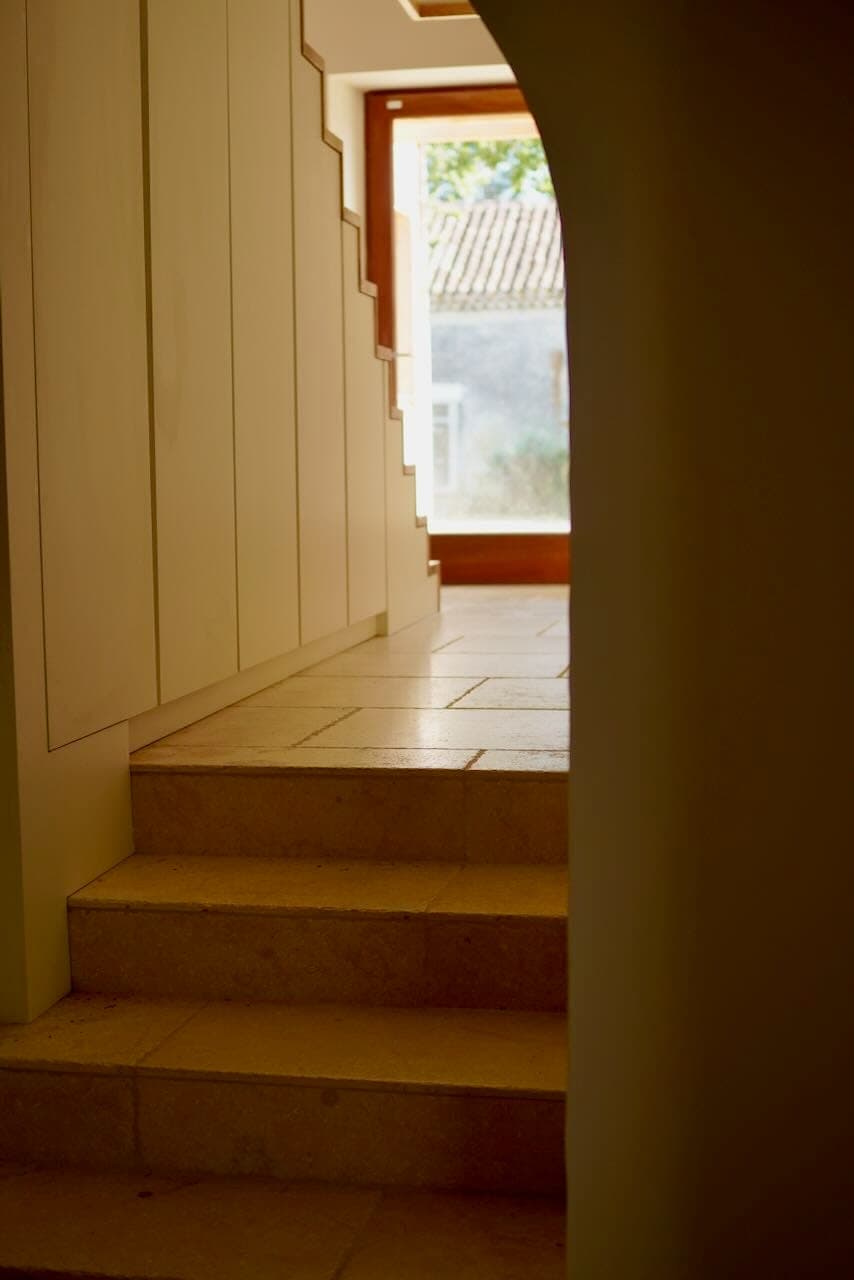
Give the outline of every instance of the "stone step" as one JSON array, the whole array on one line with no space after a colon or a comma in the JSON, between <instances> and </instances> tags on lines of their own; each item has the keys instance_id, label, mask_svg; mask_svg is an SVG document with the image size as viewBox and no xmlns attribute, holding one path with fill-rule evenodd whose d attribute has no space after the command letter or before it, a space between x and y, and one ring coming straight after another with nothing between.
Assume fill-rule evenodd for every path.
<instances>
[{"instance_id":1,"label":"stone step","mask_svg":"<svg viewBox=\"0 0 854 1280\"><path fill-rule=\"evenodd\" d=\"M565 864L568 839L568 773L468 768L285 768L275 765L217 766L134 763L131 772L136 851L143 853L314 857Z\"/></svg>"},{"instance_id":2,"label":"stone step","mask_svg":"<svg viewBox=\"0 0 854 1280\"><path fill-rule=\"evenodd\" d=\"M165 1173L255 1176L364 1185L395 1185L522 1194L558 1194L562 1187L566 1025L562 1015L495 1011L212 1003L72 995L28 1026L0 1028L0 1160Z\"/></svg>"},{"instance_id":3,"label":"stone step","mask_svg":"<svg viewBox=\"0 0 854 1280\"><path fill-rule=\"evenodd\" d=\"M244 1000L560 1010L565 1008L567 873L558 866L351 861L144 855L130 857L70 898L69 911L73 986L77 991Z\"/></svg>"},{"instance_id":4,"label":"stone step","mask_svg":"<svg viewBox=\"0 0 854 1280\"><path fill-rule=\"evenodd\" d=\"M132 1277L143 1280L332 1280L520 1280L564 1280L563 1207L561 1201L536 1198L353 1188L218 1178L172 1178L135 1173L93 1173L80 1170L33 1169L9 1165L0 1168L0 1277Z\"/></svg>"}]
</instances>

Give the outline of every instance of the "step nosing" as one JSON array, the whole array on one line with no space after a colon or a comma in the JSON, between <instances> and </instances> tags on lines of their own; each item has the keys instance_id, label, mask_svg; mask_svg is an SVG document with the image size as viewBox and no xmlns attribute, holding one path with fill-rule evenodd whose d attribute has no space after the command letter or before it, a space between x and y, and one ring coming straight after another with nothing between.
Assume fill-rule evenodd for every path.
<instances>
[{"instance_id":1,"label":"step nosing","mask_svg":"<svg viewBox=\"0 0 854 1280\"><path fill-rule=\"evenodd\" d=\"M467 785L477 785L490 780L515 780L533 782L543 785L566 784L570 770L544 770L445 768L441 767L383 766L286 765L270 763L245 764L225 761L219 764L207 764L144 762L130 764L130 772L134 775L200 776L230 776L325 777L331 780L342 777L367 778L397 778L401 776L425 779L439 778L464 780ZM364 748L376 750L397 750L400 748Z\"/></svg>"},{"instance_id":2,"label":"step nosing","mask_svg":"<svg viewBox=\"0 0 854 1280\"><path fill-rule=\"evenodd\" d=\"M12 1072L24 1074L59 1075L79 1074L115 1077L129 1077L137 1067L135 1063L94 1063L72 1058L66 1059L18 1058L5 1060L0 1056L0 1072Z\"/></svg>"},{"instance_id":3,"label":"step nosing","mask_svg":"<svg viewBox=\"0 0 854 1280\"><path fill-rule=\"evenodd\" d=\"M404 920L424 914L420 909L349 908L343 907L328 908L321 906L291 907L267 906L260 904L245 905L231 903L197 904L180 901L156 902L136 902L74 899L69 902L69 910L94 910L122 914L135 912L155 914L232 915L283 918L374 919L378 918Z\"/></svg>"},{"instance_id":4,"label":"step nosing","mask_svg":"<svg viewBox=\"0 0 854 1280\"><path fill-rule=\"evenodd\" d=\"M257 904L218 903L198 904L182 900L172 900L161 902L94 899L86 899L75 895L69 902L69 910L101 911L116 914L129 913L215 915L236 915L257 917L348 920L377 919L404 921L415 919L439 923L491 923L524 927L533 925L565 922L568 913L485 911L468 909L402 908L366 907L285 906Z\"/></svg>"},{"instance_id":5,"label":"step nosing","mask_svg":"<svg viewBox=\"0 0 854 1280\"><path fill-rule=\"evenodd\" d=\"M342 1090L424 1094L429 1095L522 1098L559 1101L565 1097L565 1090L543 1088L532 1085L502 1085L440 1080L412 1081L386 1076L330 1076L268 1071L166 1066L143 1063L130 1068L127 1074L142 1079L159 1079L203 1081L210 1083L261 1085L326 1090Z\"/></svg>"},{"instance_id":6,"label":"step nosing","mask_svg":"<svg viewBox=\"0 0 854 1280\"><path fill-rule=\"evenodd\" d=\"M341 1076L310 1075L293 1072L170 1066L145 1063L104 1064L67 1060L18 1060L7 1062L0 1061L0 1071L32 1076L83 1075L129 1080L158 1079L177 1081L270 1086L326 1090L407 1093L434 1096L487 1097L563 1101L566 1090L526 1085L504 1085L442 1080L415 1081L397 1078L387 1075L373 1077L353 1075Z\"/></svg>"}]
</instances>

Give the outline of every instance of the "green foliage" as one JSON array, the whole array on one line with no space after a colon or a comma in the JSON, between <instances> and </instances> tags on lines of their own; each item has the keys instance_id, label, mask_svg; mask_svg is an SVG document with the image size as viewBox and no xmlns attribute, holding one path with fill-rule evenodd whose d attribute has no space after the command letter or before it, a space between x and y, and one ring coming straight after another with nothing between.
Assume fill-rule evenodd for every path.
<instances>
[{"instance_id":1,"label":"green foliage","mask_svg":"<svg viewBox=\"0 0 854 1280\"><path fill-rule=\"evenodd\" d=\"M427 191L429 199L448 202L461 202L488 199L515 199L540 195L554 197L554 190L542 143L539 139L512 139L506 140L432 143L425 146Z\"/></svg>"},{"instance_id":2,"label":"green foliage","mask_svg":"<svg viewBox=\"0 0 854 1280\"><path fill-rule=\"evenodd\" d=\"M511 452L501 451L491 456L489 468L491 485L501 494L505 510L500 514L523 516L543 516L565 518L568 514L569 459L566 442L553 440L550 433L543 435L527 433Z\"/></svg>"},{"instance_id":3,"label":"green foliage","mask_svg":"<svg viewBox=\"0 0 854 1280\"><path fill-rule=\"evenodd\" d=\"M442 519L464 518L497 519L567 519L569 514L569 456L566 432L556 432L550 427L540 431L528 431L508 450L494 451L486 460L483 468L465 492L456 491L450 494L436 494L435 515Z\"/></svg>"}]
</instances>

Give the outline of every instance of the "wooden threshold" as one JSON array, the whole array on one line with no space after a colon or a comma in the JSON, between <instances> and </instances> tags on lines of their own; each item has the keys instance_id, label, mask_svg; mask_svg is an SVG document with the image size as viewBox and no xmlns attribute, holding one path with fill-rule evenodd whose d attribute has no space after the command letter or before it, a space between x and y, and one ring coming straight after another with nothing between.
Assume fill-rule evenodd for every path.
<instances>
[{"instance_id":1,"label":"wooden threshold","mask_svg":"<svg viewBox=\"0 0 854 1280\"><path fill-rule=\"evenodd\" d=\"M571 535L567 533L532 533L446 533L430 535L430 556L441 561L443 585L480 584L569 584L571 571Z\"/></svg>"}]
</instances>

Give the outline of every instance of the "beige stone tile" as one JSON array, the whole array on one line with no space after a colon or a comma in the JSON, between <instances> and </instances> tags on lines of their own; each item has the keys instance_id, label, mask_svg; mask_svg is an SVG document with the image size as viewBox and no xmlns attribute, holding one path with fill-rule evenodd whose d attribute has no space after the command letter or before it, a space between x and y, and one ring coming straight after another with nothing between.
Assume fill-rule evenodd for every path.
<instances>
[{"instance_id":1,"label":"beige stone tile","mask_svg":"<svg viewBox=\"0 0 854 1280\"><path fill-rule=\"evenodd\" d=\"M339 1280L548 1280L565 1280L565 1207L559 1199L465 1196L444 1193L386 1191L379 1208L365 1228Z\"/></svg>"},{"instance_id":2,"label":"beige stone tile","mask_svg":"<svg viewBox=\"0 0 854 1280\"><path fill-rule=\"evenodd\" d=\"M357 770L346 773L195 773L165 772L135 773L132 777L135 847L140 853L187 853L348 858L462 861L465 857L465 837L461 819L465 773L438 770L415 773Z\"/></svg>"},{"instance_id":3,"label":"beige stone tile","mask_svg":"<svg viewBox=\"0 0 854 1280\"><path fill-rule=\"evenodd\" d=\"M452 618L448 618L444 645L434 652L447 653L459 652L464 653L529 653L528 645L534 644L547 620L537 614L524 613L517 617L495 617L491 614L471 613L457 613ZM494 645L506 644L507 648L487 648L491 640ZM471 650L466 647L477 644L482 648ZM538 650L541 654L549 650Z\"/></svg>"},{"instance_id":4,"label":"beige stone tile","mask_svg":"<svg viewBox=\"0 0 854 1280\"><path fill-rule=\"evenodd\" d=\"M563 616L548 626L542 633L545 636L550 636L569 637L570 633L568 617Z\"/></svg>"},{"instance_id":5,"label":"beige stone tile","mask_svg":"<svg viewBox=\"0 0 854 1280\"><path fill-rule=\"evenodd\" d=\"M489 600L502 604L520 599L541 599L545 601L568 601L570 588L568 584L535 583L509 585L491 584L443 585L441 593L442 608L460 601L472 600L477 601Z\"/></svg>"},{"instance_id":6,"label":"beige stone tile","mask_svg":"<svg viewBox=\"0 0 854 1280\"><path fill-rule=\"evenodd\" d=\"M252 1084L184 1079L144 1078L139 1081L139 1126L143 1160L153 1170L260 1176L360 1185L401 1185L539 1194L560 1194L563 1180L564 1103L553 1099L440 1095L376 1090Z\"/></svg>"},{"instance_id":7,"label":"beige stone tile","mask_svg":"<svg viewBox=\"0 0 854 1280\"><path fill-rule=\"evenodd\" d=\"M139 1069L145 1074L179 1073L332 1086L352 1084L362 1087L393 1085L396 1089L434 1092L516 1094L527 1096L561 1096L565 1087L566 1027L562 1017L541 1013L506 1013L484 1010L359 1008L345 1005L304 1007L263 1004L220 1004L206 1006L183 1028L147 1057Z\"/></svg>"},{"instance_id":8,"label":"beige stone tile","mask_svg":"<svg viewBox=\"0 0 854 1280\"><path fill-rule=\"evenodd\" d=\"M372 1006L445 1007L555 1011L564 1008L566 921L545 918L431 917L354 919L229 915L211 912L185 913L149 911L79 910L71 916L72 971L77 989L216 1000L286 1001L292 1003L342 1002Z\"/></svg>"},{"instance_id":9,"label":"beige stone tile","mask_svg":"<svg viewBox=\"0 0 854 1280\"><path fill-rule=\"evenodd\" d=\"M566 662L568 651L568 645L562 637L536 634L505 635L485 630L479 633L465 626L463 636L444 647L442 652L446 654L462 653L467 654L490 653L552 654L562 656Z\"/></svg>"},{"instance_id":10,"label":"beige stone tile","mask_svg":"<svg viewBox=\"0 0 854 1280\"><path fill-rule=\"evenodd\" d=\"M71 899L70 929L73 979L77 989L161 997L359 1004L556 1010L563 1007L565 964L565 871L557 867L432 864L366 865L363 884L356 864L330 866L271 859L165 858L140 854ZM394 912L364 917L346 913L358 902L362 909ZM294 907L318 912L315 916L273 914ZM257 913L252 893L262 899L271 880L271 896ZM167 873L176 866L183 871L176 883ZM414 909L414 916L400 916L401 907ZM239 882L242 868L247 869L246 887ZM432 897L429 921L423 913Z\"/></svg>"},{"instance_id":11,"label":"beige stone tile","mask_svg":"<svg viewBox=\"0 0 854 1280\"><path fill-rule=\"evenodd\" d=\"M567 915L568 887L568 869L563 866L469 864L461 869L437 894L427 909L430 915L451 914L491 917L537 917L565 920Z\"/></svg>"},{"instance_id":12,"label":"beige stone tile","mask_svg":"<svg viewBox=\"0 0 854 1280\"><path fill-rule=\"evenodd\" d=\"M567 682L552 678L548 679L487 679L458 700L455 706L460 709L472 708L562 710L569 708L569 691Z\"/></svg>"},{"instance_id":13,"label":"beige stone tile","mask_svg":"<svg viewBox=\"0 0 854 1280\"><path fill-rule=\"evenodd\" d=\"M37 1164L70 1164L90 1167L131 1168L135 1159L133 1083L129 1078L80 1072L9 1069L0 1069L0 1159Z\"/></svg>"},{"instance_id":14,"label":"beige stone tile","mask_svg":"<svg viewBox=\"0 0 854 1280\"><path fill-rule=\"evenodd\" d=\"M472 763L471 769L479 771L532 773L536 772L557 773L566 773L569 768L569 753L565 751L522 751L488 750Z\"/></svg>"},{"instance_id":15,"label":"beige stone tile","mask_svg":"<svg viewBox=\"0 0 854 1280\"><path fill-rule=\"evenodd\" d=\"M388 636L377 637L368 642L372 650L378 652L429 652L462 634L460 630L455 629L453 622L438 614Z\"/></svg>"},{"instance_id":16,"label":"beige stone tile","mask_svg":"<svg viewBox=\"0 0 854 1280\"><path fill-rule=\"evenodd\" d=\"M228 911L233 913L270 914L312 913L402 915L423 911L442 889L450 883L459 870L453 863L384 862L266 858L136 855L127 859L70 897L71 909L110 907L145 909L169 908L174 911Z\"/></svg>"},{"instance_id":17,"label":"beige stone tile","mask_svg":"<svg viewBox=\"0 0 854 1280\"><path fill-rule=\"evenodd\" d=\"M505 623L520 630L538 621L540 630L566 614L566 607L561 601L540 599L533 596L521 596L508 601L458 600L444 605L440 616L446 628L462 618L477 619L485 624L498 625Z\"/></svg>"},{"instance_id":18,"label":"beige stone tile","mask_svg":"<svg viewBox=\"0 0 854 1280\"><path fill-rule=\"evenodd\" d=\"M98 1174L79 1171L26 1170L0 1186L0 1265L21 1270L79 1275L166 1276L176 1280L331 1280L379 1200L379 1193L361 1189L296 1187L274 1182L215 1179L190 1182L142 1174Z\"/></svg>"},{"instance_id":19,"label":"beige stone tile","mask_svg":"<svg viewBox=\"0 0 854 1280\"><path fill-rule=\"evenodd\" d=\"M293 707L237 706L230 707L161 740L166 746L277 747L291 747L340 717L347 709L314 707Z\"/></svg>"},{"instance_id":20,"label":"beige stone tile","mask_svg":"<svg viewBox=\"0 0 854 1280\"><path fill-rule=\"evenodd\" d=\"M441 617L454 616L463 612L481 613L496 616L528 616L535 612L557 617L568 613L568 600L564 598L545 596L537 591L520 589L504 596L489 598L481 596L474 597L449 597L442 602Z\"/></svg>"},{"instance_id":21,"label":"beige stone tile","mask_svg":"<svg viewBox=\"0 0 854 1280\"><path fill-rule=\"evenodd\" d=\"M543 678L556 677L566 666L565 654L466 654L441 651L432 653L385 653L374 650L366 652L360 646L315 665L305 673L314 675L428 677L539 677Z\"/></svg>"},{"instance_id":22,"label":"beige stone tile","mask_svg":"<svg viewBox=\"0 0 854 1280\"><path fill-rule=\"evenodd\" d=\"M425 973L429 1003L436 1006L478 1009L563 1011L566 1006L567 967L567 932L565 919L507 918L455 919L444 917L427 919Z\"/></svg>"},{"instance_id":23,"label":"beige stone tile","mask_svg":"<svg viewBox=\"0 0 854 1280\"><path fill-rule=\"evenodd\" d=\"M512 652L521 646L521 651L526 652L526 642L534 642L548 620L547 616L528 611L513 615L507 614L502 615L477 611L459 611L446 618L444 637L449 647L458 641L462 644L468 641L486 643L491 639L496 642L505 641ZM469 651L462 647L461 652Z\"/></svg>"},{"instance_id":24,"label":"beige stone tile","mask_svg":"<svg viewBox=\"0 0 854 1280\"><path fill-rule=\"evenodd\" d=\"M561 711L493 710L452 710L405 710L365 709L320 732L314 740L316 746L381 748L388 747L470 748L561 749L568 743L568 717Z\"/></svg>"},{"instance_id":25,"label":"beige stone tile","mask_svg":"<svg viewBox=\"0 0 854 1280\"><path fill-rule=\"evenodd\" d=\"M472 768L465 773L464 831L466 855L468 862L516 863L567 863L568 849L569 783L567 777L546 773L535 773L497 776L485 770L480 772Z\"/></svg>"},{"instance_id":26,"label":"beige stone tile","mask_svg":"<svg viewBox=\"0 0 854 1280\"><path fill-rule=\"evenodd\" d=\"M216 1000L276 1001L303 1004L346 1001L354 1005L415 1005L424 997L425 918L259 915L202 910L197 912L96 910L73 910L70 920L73 978L77 989Z\"/></svg>"},{"instance_id":27,"label":"beige stone tile","mask_svg":"<svg viewBox=\"0 0 854 1280\"><path fill-rule=\"evenodd\" d=\"M478 682L475 677L461 678L349 677L296 676L244 700L242 706L325 707L348 708L356 707L441 708L460 698Z\"/></svg>"},{"instance_id":28,"label":"beige stone tile","mask_svg":"<svg viewBox=\"0 0 854 1280\"><path fill-rule=\"evenodd\" d=\"M133 770L173 768L206 770L237 769L258 771L359 770L435 770L458 771L466 768L477 754L474 750L382 749L316 748L312 746L289 748L181 746L177 747L154 745L136 752L131 758Z\"/></svg>"},{"instance_id":29,"label":"beige stone tile","mask_svg":"<svg viewBox=\"0 0 854 1280\"><path fill-rule=\"evenodd\" d=\"M53 1067L57 1069L107 1073L125 1070L137 1062L198 1010L199 1005L193 1002L116 1001L108 996L72 994L30 1024L0 1027L0 1067Z\"/></svg>"}]
</instances>

